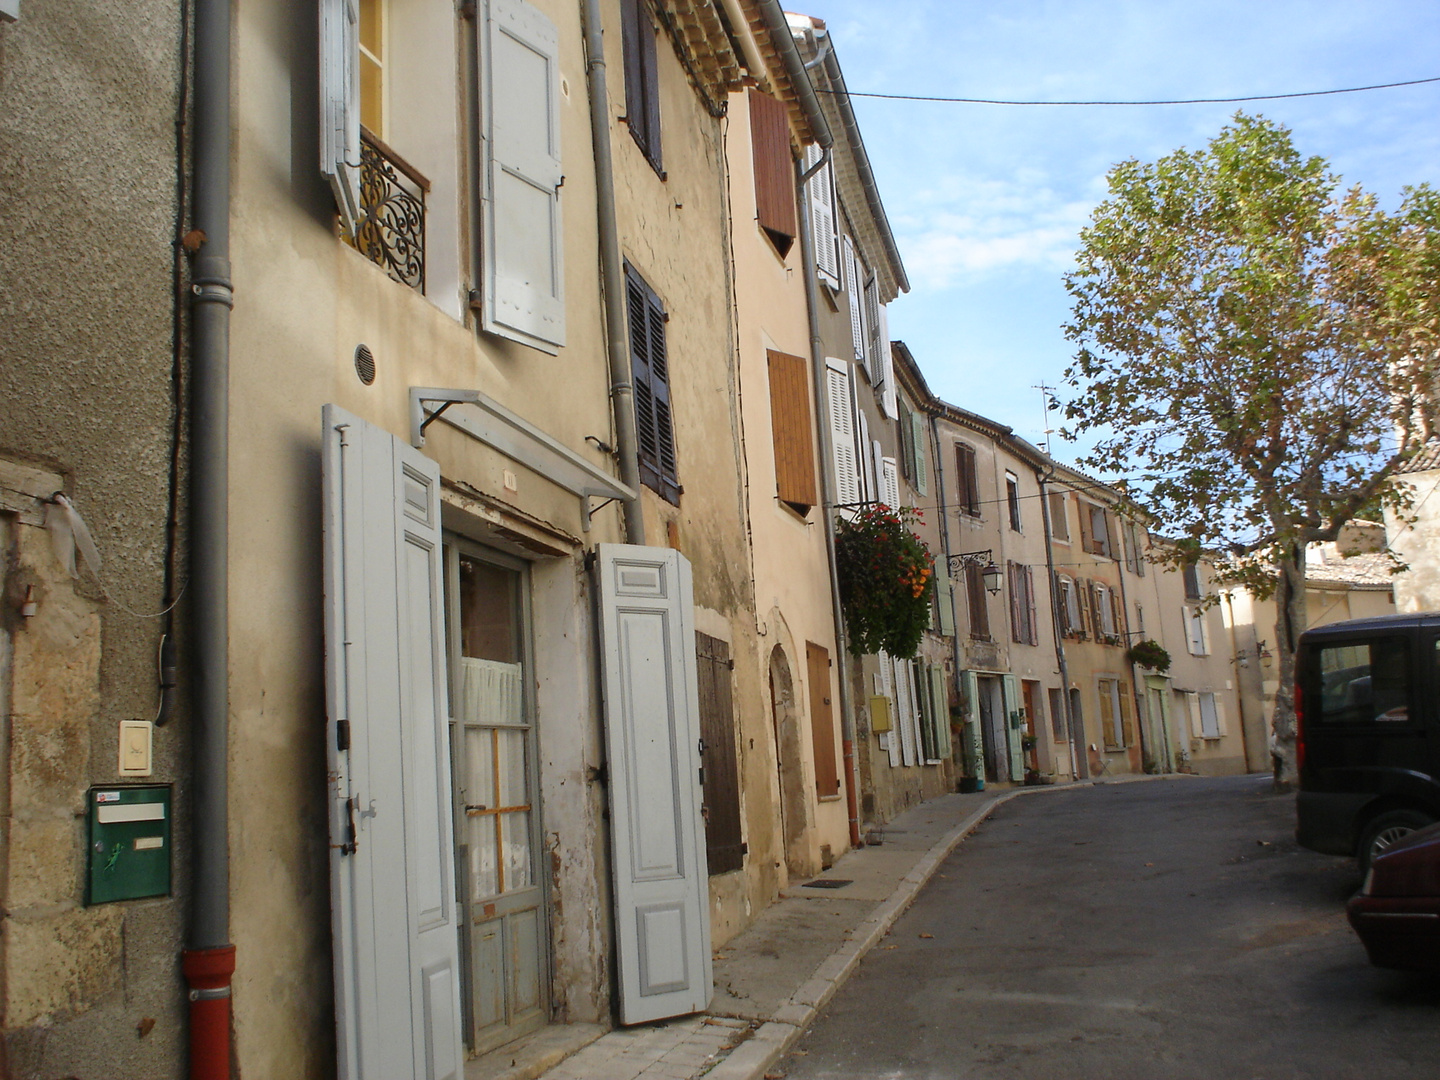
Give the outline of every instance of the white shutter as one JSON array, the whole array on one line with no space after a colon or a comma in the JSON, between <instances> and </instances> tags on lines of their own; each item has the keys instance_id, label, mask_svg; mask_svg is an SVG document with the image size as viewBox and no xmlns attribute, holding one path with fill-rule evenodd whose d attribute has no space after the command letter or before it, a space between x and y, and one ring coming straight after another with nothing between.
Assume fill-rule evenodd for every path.
<instances>
[{"instance_id":1,"label":"white shutter","mask_svg":"<svg viewBox=\"0 0 1440 1080\"><path fill-rule=\"evenodd\" d=\"M972 771L972 775L984 778L984 750L980 719L977 673L971 669L960 672L959 679L963 698L964 720L962 755L964 768Z\"/></svg>"},{"instance_id":2,"label":"white shutter","mask_svg":"<svg viewBox=\"0 0 1440 1080\"><path fill-rule=\"evenodd\" d=\"M866 501L877 501L879 489L873 456L867 451L871 444L867 417L863 409L856 408L856 414L858 425L858 452L864 466L860 469L863 490L862 499Z\"/></svg>"},{"instance_id":3,"label":"white shutter","mask_svg":"<svg viewBox=\"0 0 1440 1080\"><path fill-rule=\"evenodd\" d=\"M482 166L484 330L551 352L565 343L560 186L562 180L559 111L558 36L553 22L525 0L489 0L487 17L482 24Z\"/></svg>"},{"instance_id":4,"label":"white shutter","mask_svg":"<svg viewBox=\"0 0 1440 1080\"><path fill-rule=\"evenodd\" d=\"M853 417L850 367L848 362L827 357L827 402L836 480L836 498L841 505L860 502L858 459Z\"/></svg>"},{"instance_id":5,"label":"white shutter","mask_svg":"<svg viewBox=\"0 0 1440 1080\"><path fill-rule=\"evenodd\" d=\"M1201 718L1202 735L1206 738L1218 738L1220 733L1216 707L1215 695L1210 692L1203 692L1198 695Z\"/></svg>"},{"instance_id":6,"label":"white shutter","mask_svg":"<svg viewBox=\"0 0 1440 1080\"><path fill-rule=\"evenodd\" d=\"M950 759L952 752L948 698L944 670L941 665L932 665L928 670L931 685L935 722L935 731L938 756L941 760Z\"/></svg>"},{"instance_id":7,"label":"white shutter","mask_svg":"<svg viewBox=\"0 0 1440 1080\"><path fill-rule=\"evenodd\" d=\"M1011 782L1020 782L1024 780L1024 762L1021 741L1024 730L1022 710L1023 700L1020 693L1018 680L1014 675L1002 675L1002 692L1005 717L1005 735L1008 745L1010 776Z\"/></svg>"},{"instance_id":8,"label":"white shutter","mask_svg":"<svg viewBox=\"0 0 1440 1080\"><path fill-rule=\"evenodd\" d=\"M445 650L444 646L438 465L400 440L330 404L323 411L324 556L331 845L330 855L338 1074L344 1080L390 1080L398 1076L459 1080L463 1066Z\"/></svg>"},{"instance_id":9,"label":"white shutter","mask_svg":"<svg viewBox=\"0 0 1440 1080\"><path fill-rule=\"evenodd\" d=\"M359 49L358 0L319 0L320 92L321 115L320 134L320 172L330 182L345 230L353 235L359 215L360 116L358 59Z\"/></svg>"},{"instance_id":10,"label":"white shutter","mask_svg":"<svg viewBox=\"0 0 1440 1080\"><path fill-rule=\"evenodd\" d=\"M1216 720L1216 728L1218 737L1225 737L1228 733L1225 705L1223 699L1218 695L1213 695L1213 704Z\"/></svg>"},{"instance_id":11,"label":"white shutter","mask_svg":"<svg viewBox=\"0 0 1440 1080\"><path fill-rule=\"evenodd\" d=\"M890 656L882 651L878 655L883 694L891 700L894 705L891 712L894 719L887 743L887 749L889 764L893 769L901 766L900 741L900 718L899 696L895 688L893 662Z\"/></svg>"},{"instance_id":12,"label":"white shutter","mask_svg":"<svg viewBox=\"0 0 1440 1080\"><path fill-rule=\"evenodd\" d=\"M832 163L827 161L824 167L816 171L807 183L816 261L816 271L821 280L832 289L837 290L841 287L837 236L836 213ZM818 146L812 144L805 149L805 166L808 171L819 159L822 152Z\"/></svg>"},{"instance_id":13,"label":"white shutter","mask_svg":"<svg viewBox=\"0 0 1440 1080\"><path fill-rule=\"evenodd\" d=\"M631 1025L696 1012L708 1006L712 984L707 866L701 807L699 740L700 736L692 582L689 561L672 549L601 543L596 549L607 757L621 1023Z\"/></svg>"},{"instance_id":14,"label":"white shutter","mask_svg":"<svg viewBox=\"0 0 1440 1080\"><path fill-rule=\"evenodd\" d=\"M869 362L865 347L865 337L863 321L860 270L858 266L853 244L849 236L844 236L843 240L845 279L845 289L848 297L852 336L853 358L865 364L867 375L873 385L874 379L874 371Z\"/></svg>"},{"instance_id":15,"label":"white shutter","mask_svg":"<svg viewBox=\"0 0 1440 1080\"><path fill-rule=\"evenodd\" d=\"M898 420L898 396L896 391L888 326L888 308L884 305L879 305L879 331L880 355L878 365L872 363L872 370L878 366L879 376L883 383L882 398L882 406L886 415L893 420Z\"/></svg>"},{"instance_id":16,"label":"white shutter","mask_svg":"<svg viewBox=\"0 0 1440 1080\"><path fill-rule=\"evenodd\" d=\"M954 614L953 583L951 577L945 572L946 560L937 558L938 567L936 573L936 593L939 616L940 632L942 636L953 637L956 632Z\"/></svg>"},{"instance_id":17,"label":"white shutter","mask_svg":"<svg viewBox=\"0 0 1440 1080\"><path fill-rule=\"evenodd\" d=\"M914 766L917 762L914 715L916 706L912 673L912 663L908 660L896 659L895 664L898 721L897 726L900 736L903 765L907 767Z\"/></svg>"},{"instance_id":18,"label":"white shutter","mask_svg":"<svg viewBox=\"0 0 1440 1080\"><path fill-rule=\"evenodd\" d=\"M885 457L882 461L882 500L892 509L898 509L900 505L900 497L897 464L895 458Z\"/></svg>"},{"instance_id":19,"label":"white shutter","mask_svg":"<svg viewBox=\"0 0 1440 1080\"><path fill-rule=\"evenodd\" d=\"M915 468L915 491L922 496L928 495L929 474L927 428L924 415L918 411L911 413Z\"/></svg>"}]
</instances>

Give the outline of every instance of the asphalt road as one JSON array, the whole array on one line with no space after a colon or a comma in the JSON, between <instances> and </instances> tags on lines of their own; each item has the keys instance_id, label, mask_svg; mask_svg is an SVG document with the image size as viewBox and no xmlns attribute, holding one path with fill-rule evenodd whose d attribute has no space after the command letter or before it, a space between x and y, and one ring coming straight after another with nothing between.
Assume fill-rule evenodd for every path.
<instances>
[{"instance_id":1,"label":"asphalt road","mask_svg":"<svg viewBox=\"0 0 1440 1080\"><path fill-rule=\"evenodd\" d=\"M772 1071L796 1080L936 1080L958 1078L1293 1080L1304 1078L1440 1079L1440 979L1372 969L1344 919L1344 902L1359 885L1353 862L1310 853L1293 843L1293 797L1271 794L1267 776L1213 780L1177 779L1042 792L1011 800L955 852L783 1062Z\"/></svg>"}]
</instances>

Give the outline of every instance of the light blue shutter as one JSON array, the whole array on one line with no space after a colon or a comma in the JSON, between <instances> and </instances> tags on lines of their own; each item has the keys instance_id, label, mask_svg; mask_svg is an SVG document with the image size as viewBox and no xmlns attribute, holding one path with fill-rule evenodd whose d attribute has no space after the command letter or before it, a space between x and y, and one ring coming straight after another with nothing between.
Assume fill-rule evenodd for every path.
<instances>
[{"instance_id":1,"label":"light blue shutter","mask_svg":"<svg viewBox=\"0 0 1440 1080\"><path fill-rule=\"evenodd\" d=\"M554 353L565 342L560 187L562 181L559 112L558 36L553 22L525 0L490 0L482 41L482 166L484 330Z\"/></svg>"},{"instance_id":2,"label":"light blue shutter","mask_svg":"<svg viewBox=\"0 0 1440 1080\"><path fill-rule=\"evenodd\" d=\"M839 291L840 277L832 164L827 161L824 167L817 170L806 184L810 211L812 218L817 275L832 289ZM822 152L817 145L807 146L804 159L807 171L819 160Z\"/></svg>"},{"instance_id":3,"label":"light blue shutter","mask_svg":"<svg viewBox=\"0 0 1440 1080\"><path fill-rule=\"evenodd\" d=\"M320 171L330 184L346 231L353 235L359 214L360 115L358 61L359 46L358 0L319 0L319 61L321 121L320 126Z\"/></svg>"},{"instance_id":4,"label":"light blue shutter","mask_svg":"<svg viewBox=\"0 0 1440 1080\"><path fill-rule=\"evenodd\" d=\"M928 495L929 471L925 416L916 410L910 414L915 467L915 490L920 496Z\"/></svg>"},{"instance_id":5,"label":"light blue shutter","mask_svg":"<svg viewBox=\"0 0 1440 1080\"><path fill-rule=\"evenodd\" d=\"M459 1080L463 1066L446 668L443 632L439 467L394 436L329 404L323 410L322 460L331 881L338 1075L343 1080L392 1080L396 1077Z\"/></svg>"},{"instance_id":6,"label":"light blue shutter","mask_svg":"<svg viewBox=\"0 0 1440 1080\"><path fill-rule=\"evenodd\" d=\"M835 489L838 502L843 506L860 502L860 483L852 397L850 365L845 361L827 357L827 401L836 483Z\"/></svg>"},{"instance_id":7,"label":"light blue shutter","mask_svg":"<svg viewBox=\"0 0 1440 1080\"><path fill-rule=\"evenodd\" d=\"M950 732L950 716L948 702L948 696L943 665L932 665L929 669L929 673L936 726L936 739L939 759L950 759L952 752Z\"/></svg>"},{"instance_id":8,"label":"light blue shutter","mask_svg":"<svg viewBox=\"0 0 1440 1080\"><path fill-rule=\"evenodd\" d=\"M672 549L602 543L597 556L603 706L609 775L610 822L621 1023L631 1025L700 1011L709 1003L712 981L706 850L701 810L700 735L692 581L689 561Z\"/></svg>"},{"instance_id":9,"label":"light blue shutter","mask_svg":"<svg viewBox=\"0 0 1440 1080\"><path fill-rule=\"evenodd\" d=\"M1011 782L1021 782L1024 778L1024 763L1021 739L1024 733L1023 706L1017 678L1012 675L1003 675L1002 680L1003 706L1006 716L1006 735L1009 753L1010 775Z\"/></svg>"},{"instance_id":10,"label":"light blue shutter","mask_svg":"<svg viewBox=\"0 0 1440 1080\"><path fill-rule=\"evenodd\" d=\"M976 671L966 670L960 674L964 713L964 767L974 777L983 778L985 773L983 737L981 731L978 694L978 680Z\"/></svg>"}]
</instances>

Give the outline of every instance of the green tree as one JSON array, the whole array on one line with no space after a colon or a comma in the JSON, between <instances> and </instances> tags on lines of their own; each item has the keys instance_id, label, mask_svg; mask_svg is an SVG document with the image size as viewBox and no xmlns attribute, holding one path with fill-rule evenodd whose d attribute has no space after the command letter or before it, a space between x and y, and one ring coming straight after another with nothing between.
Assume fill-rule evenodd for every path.
<instances>
[{"instance_id":1,"label":"green tree","mask_svg":"<svg viewBox=\"0 0 1440 1080\"><path fill-rule=\"evenodd\" d=\"M1234 557L1221 567L1222 583L1239 583L1276 598L1280 686L1275 712L1277 784L1294 779L1293 655L1305 623L1305 544L1332 539L1363 508L1404 498L1389 482L1396 468L1435 432L1435 385L1440 327L1440 196L1427 186L1406 190L1398 212L1386 213L1360 188L1343 189L1325 160L1298 153L1287 128L1263 118L1238 114L1206 147L1175 152L1149 164L1130 159L1111 168L1108 195L1082 234L1076 269L1065 277L1074 309L1065 333L1079 348L1066 379L1078 395L1065 407L1072 434L1089 432L1098 439L1084 464L1130 479L1131 489L1182 538L1170 557L1179 562L1205 548L1222 548Z\"/></svg>"}]
</instances>

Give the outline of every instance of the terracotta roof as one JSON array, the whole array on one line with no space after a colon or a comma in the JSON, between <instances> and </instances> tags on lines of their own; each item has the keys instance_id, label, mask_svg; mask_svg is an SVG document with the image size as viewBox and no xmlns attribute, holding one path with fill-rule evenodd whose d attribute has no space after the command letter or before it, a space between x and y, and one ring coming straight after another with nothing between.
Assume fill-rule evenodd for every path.
<instances>
[{"instance_id":1,"label":"terracotta roof","mask_svg":"<svg viewBox=\"0 0 1440 1080\"><path fill-rule=\"evenodd\" d=\"M745 17L759 53L768 69L766 73L777 97L786 103L793 131L797 134L801 145L816 142L816 136L810 127L797 93L791 82L779 49L773 41L763 16L754 0L738 0Z\"/></svg>"},{"instance_id":2,"label":"terracotta roof","mask_svg":"<svg viewBox=\"0 0 1440 1080\"><path fill-rule=\"evenodd\" d=\"M742 64L736 53L717 6L709 0L657 0L657 11L669 31L692 82L705 100L712 113L722 112L729 92L740 89L744 86Z\"/></svg>"},{"instance_id":3,"label":"terracotta roof","mask_svg":"<svg viewBox=\"0 0 1440 1080\"><path fill-rule=\"evenodd\" d=\"M1432 439L1412 458L1398 469L1397 473L1402 474L1415 473L1440 468L1440 439Z\"/></svg>"},{"instance_id":4,"label":"terracotta roof","mask_svg":"<svg viewBox=\"0 0 1440 1080\"><path fill-rule=\"evenodd\" d=\"M1335 584L1364 589L1389 589L1393 587L1394 575L1390 572L1394 563L1388 555L1383 553L1372 553L1341 556L1335 553L1332 545L1324 545L1322 551L1312 547L1307 551L1306 568L1307 581L1319 584Z\"/></svg>"}]
</instances>

